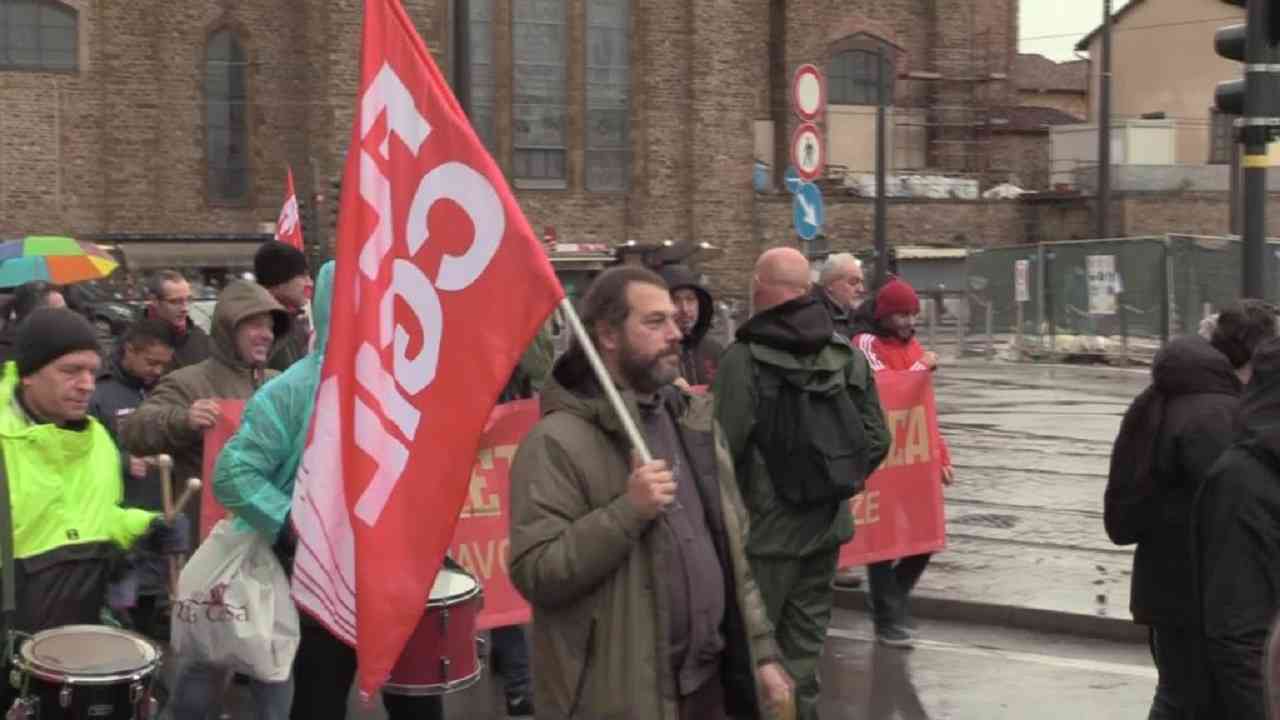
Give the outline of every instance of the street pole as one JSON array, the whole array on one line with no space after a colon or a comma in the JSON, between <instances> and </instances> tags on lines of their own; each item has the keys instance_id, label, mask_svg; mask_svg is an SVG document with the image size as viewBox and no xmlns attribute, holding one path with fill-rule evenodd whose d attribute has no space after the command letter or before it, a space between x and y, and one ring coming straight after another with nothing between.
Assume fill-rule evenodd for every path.
<instances>
[{"instance_id":1,"label":"street pole","mask_svg":"<svg viewBox=\"0 0 1280 720\"><path fill-rule=\"evenodd\" d=\"M1252 1L1248 3L1246 26L1245 105L1242 131L1244 144L1243 175L1245 212L1244 217L1242 284L1242 296L1248 298L1264 298L1264 263L1267 187L1267 156L1272 108L1269 83L1274 76L1270 71L1272 54L1267 44L1271 2Z\"/></svg>"},{"instance_id":2,"label":"street pole","mask_svg":"<svg viewBox=\"0 0 1280 720\"><path fill-rule=\"evenodd\" d=\"M1229 200L1230 204L1229 221L1229 230L1232 235L1241 235L1242 215L1241 160L1241 149L1240 145L1243 139L1240 134L1239 129L1233 126L1230 131L1229 146Z\"/></svg>"},{"instance_id":3,"label":"street pole","mask_svg":"<svg viewBox=\"0 0 1280 720\"><path fill-rule=\"evenodd\" d=\"M1112 0L1104 0L1103 5L1102 44L1102 53L1099 83L1098 166L1096 236L1100 239L1110 237L1108 219L1111 202L1111 122Z\"/></svg>"},{"instance_id":4,"label":"street pole","mask_svg":"<svg viewBox=\"0 0 1280 720\"><path fill-rule=\"evenodd\" d=\"M455 0L454 9L454 48L453 59L455 96L468 118L472 118L471 65L471 32L469 0Z\"/></svg>"},{"instance_id":5,"label":"street pole","mask_svg":"<svg viewBox=\"0 0 1280 720\"><path fill-rule=\"evenodd\" d=\"M888 262L887 218L887 128L886 115L887 105L886 90L887 86L885 53L882 46L877 53L877 91L878 101L876 121L876 198L874 218L874 239L877 261L873 287L877 290L882 287L886 279Z\"/></svg>"}]
</instances>

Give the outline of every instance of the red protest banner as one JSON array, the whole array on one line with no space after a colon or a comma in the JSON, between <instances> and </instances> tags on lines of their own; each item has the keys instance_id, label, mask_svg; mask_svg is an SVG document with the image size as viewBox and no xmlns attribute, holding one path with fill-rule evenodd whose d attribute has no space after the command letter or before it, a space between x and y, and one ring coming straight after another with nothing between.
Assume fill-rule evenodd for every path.
<instances>
[{"instance_id":1,"label":"red protest banner","mask_svg":"<svg viewBox=\"0 0 1280 720\"><path fill-rule=\"evenodd\" d=\"M226 516L226 511L216 499L213 490L213 481L217 458L223 447L235 433L239 427L246 403L245 400L218 399L220 412L217 423L204 434L200 524L198 536L201 542L206 538L217 521Z\"/></svg>"},{"instance_id":2,"label":"red protest banner","mask_svg":"<svg viewBox=\"0 0 1280 720\"><path fill-rule=\"evenodd\" d=\"M945 519L942 494L942 441L938 428L931 373L914 371L878 371L876 375L877 388L892 438L892 445L886 460L868 480L866 489L849 503L856 527L855 537L840 550L839 565L845 567L937 551L946 548Z\"/></svg>"},{"instance_id":3,"label":"red protest banner","mask_svg":"<svg viewBox=\"0 0 1280 720\"><path fill-rule=\"evenodd\" d=\"M484 592L484 606L478 620L479 630L528 623L531 618L530 608L509 580L509 476L510 464L520 442L539 419L539 400L531 399L504 404L495 408L482 435L468 494L450 548L450 555L478 579Z\"/></svg>"},{"instance_id":4,"label":"red protest banner","mask_svg":"<svg viewBox=\"0 0 1280 720\"><path fill-rule=\"evenodd\" d=\"M941 484L940 437L930 373L882 371L876 375L881 400L894 441L885 463L869 478L867 489L850 504L857 528L854 540L842 549L839 564L843 567L941 550L946 546ZM485 596L477 629L524 624L531 620L531 610L509 580L509 469L518 445L540 418L537 398L495 406L483 429L465 500L448 553L479 580ZM202 507L202 538L225 512L213 497L211 483L217 453L236 431L245 402L222 401L223 414L216 426L205 434L205 494Z\"/></svg>"}]
</instances>

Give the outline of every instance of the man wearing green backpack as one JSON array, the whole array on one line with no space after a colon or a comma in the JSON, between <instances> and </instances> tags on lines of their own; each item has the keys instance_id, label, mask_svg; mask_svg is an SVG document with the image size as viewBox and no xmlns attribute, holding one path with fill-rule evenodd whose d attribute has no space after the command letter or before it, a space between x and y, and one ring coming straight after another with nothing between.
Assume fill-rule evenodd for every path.
<instances>
[{"instance_id":1,"label":"man wearing green backpack","mask_svg":"<svg viewBox=\"0 0 1280 720\"><path fill-rule=\"evenodd\" d=\"M775 248L765 252L757 262L752 284L754 315L736 334L736 342L725 351L713 386L717 415L733 456L736 477L751 518L746 549L788 671L795 680L798 718L816 720L819 690L818 669L833 602L832 582L840 546L852 538L854 526L847 503L887 454L890 442L872 373L865 357L836 334L830 314L810 291L809 261L794 248Z\"/></svg>"}]
</instances>

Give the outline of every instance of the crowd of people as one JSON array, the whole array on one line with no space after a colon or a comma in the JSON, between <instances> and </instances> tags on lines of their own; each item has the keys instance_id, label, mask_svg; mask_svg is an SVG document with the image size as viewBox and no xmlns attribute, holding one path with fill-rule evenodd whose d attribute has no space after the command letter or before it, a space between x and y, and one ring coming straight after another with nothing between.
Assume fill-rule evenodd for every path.
<instances>
[{"instance_id":1,"label":"crowd of people","mask_svg":"<svg viewBox=\"0 0 1280 720\"><path fill-rule=\"evenodd\" d=\"M794 703L800 719L817 717L818 665L831 615L838 551L854 532L848 501L888 452L890 441L876 391L875 371L887 367L931 372L938 362L913 339L919 301L911 287L896 278L865 303L861 266L848 254L828 259L815 286L809 261L795 249L777 248L760 257L752 282L753 314L726 349L710 336L714 298L688 267L616 268L600 274L582 302L583 321L656 459L638 461L576 341L558 359L546 331L526 350L500 401L541 395L543 418L522 444L512 467L511 577L534 611L530 642L520 626L493 630L491 660L505 681L508 715L555 717L715 718L768 716ZM38 282L17 289L1 338L0 435L12 505L19 609L12 628L29 632L107 618L163 644L169 640L172 556L190 552L201 514L199 500L166 519L155 456L171 456L175 486L204 472L204 434L220 419L220 400L247 400L240 428L220 453L212 480L215 496L237 521L268 538L286 574L291 570L296 540L289 518L294 479L305 442L327 340L332 263L313 279L302 252L273 241L256 253L254 280L232 281L218 296L209 333L191 321L191 283L175 270L159 271L147 279L148 304L108 350L86 318L67 308L61 289ZM245 678L258 718L343 718L356 667L354 651L305 615L292 675L284 683ZM878 564L869 571L878 638L886 645L909 646L906 597L928 556ZM216 713L231 670L179 655L166 688L166 717L188 720ZM390 718L443 718L441 698L383 695ZM803 396L814 417L796 417L797 395ZM820 452L800 435L822 438Z\"/></svg>"},{"instance_id":2,"label":"crowd of people","mask_svg":"<svg viewBox=\"0 0 1280 720\"><path fill-rule=\"evenodd\" d=\"M496 629L490 646L511 716L657 718L818 717L821 660L836 588L862 579L838 568L839 549L855 533L849 503L892 445L875 383L880 371L935 373L939 360L914 337L922 303L907 281L891 276L868 298L861 266L850 254L833 255L817 270L794 248L772 248L759 257L751 281L752 313L726 348L710 336L713 295L687 267L617 267L599 274L580 303L583 323L653 460L643 460L577 340L557 357L546 331L529 346L499 400L541 397L541 419L520 445L511 468L510 577L534 612L531 626ZM172 456L174 483L204 472L204 435L220 418L219 400L247 400L240 428L217 458L212 490L238 523L264 536L287 574L296 548L289 508L327 344L334 266L313 275L301 251L270 242L258 252L254 280L234 280L219 294L209 334L190 321L191 284L172 270L149 279L147 306L105 354L93 325L68 307L59 288L38 283L18 289L0 337L0 478L11 505L16 605L8 628L27 633L108 619L165 644L169 636L171 557L191 552L200 502L167 517L153 457ZM1106 530L1118 544L1136 544L1132 600L1134 619L1147 626L1159 678L1151 718L1265 717L1263 658L1280 599L1280 405L1280 330L1273 306L1246 299L1224 310L1199 336L1177 338L1158 353L1150 387L1132 403L1115 444L1105 504ZM343 719L356 668L355 652L306 616L291 676L281 683L246 678L256 718ZM923 555L871 564L865 572L877 642L892 648L910 648L915 638L908 597L930 561ZM189 720L215 713L232 670L179 655L167 688L166 717ZM441 698L383 694L390 718L442 718ZM945 443L939 450L944 485L955 478ZM17 691L4 687L6 707Z\"/></svg>"}]
</instances>

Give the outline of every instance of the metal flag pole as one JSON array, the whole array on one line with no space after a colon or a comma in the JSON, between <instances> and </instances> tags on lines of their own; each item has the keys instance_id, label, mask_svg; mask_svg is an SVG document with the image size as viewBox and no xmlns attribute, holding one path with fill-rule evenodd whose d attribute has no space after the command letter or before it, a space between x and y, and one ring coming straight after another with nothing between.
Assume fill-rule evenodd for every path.
<instances>
[{"instance_id":1,"label":"metal flag pole","mask_svg":"<svg viewBox=\"0 0 1280 720\"><path fill-rule=\"evenodd\" d=\"M566 318L574 335L582 347L594 372L608 399L618 416L633 447L640 455L643 462L647 464L654 461L645 441L623 401L610 375L588 335L570 299L566 297L560 301L559 306Z\"/></svg>"}]
</instances>

